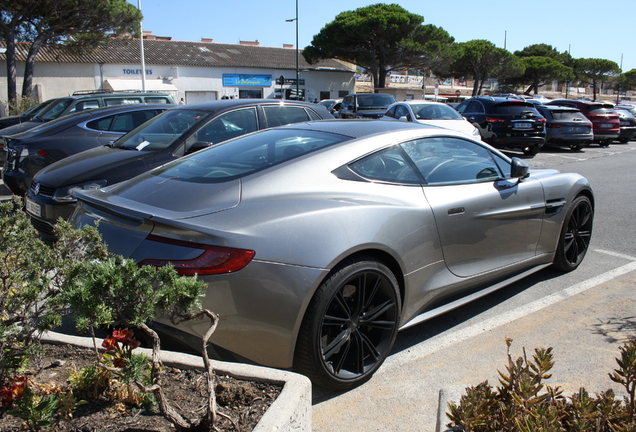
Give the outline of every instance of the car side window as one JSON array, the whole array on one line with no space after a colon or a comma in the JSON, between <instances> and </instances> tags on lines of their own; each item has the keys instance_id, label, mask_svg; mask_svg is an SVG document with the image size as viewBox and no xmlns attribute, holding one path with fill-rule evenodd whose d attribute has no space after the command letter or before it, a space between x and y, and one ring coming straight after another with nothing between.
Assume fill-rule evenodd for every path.
<instances>
[{"instance_id":1,"label":"car side window","mask_svg":"<svg viewBox=\"0 0 636 432\"><path fill-rule=\"evenodd\" d=\"M308 114L303 107L285 106L264 106L263 108L267 121L268 127L274 127L294 123L304 122L309 120Z\"/></svg>"},{"instance_id":2,"label":"car side window","mask_svg":"<svg viewBox=\"0 0 636 432\"><path fill-rule=\"evenodd\" d=\"M421 183L421 179L412 166L407 160L402 150L397 145L375 153L351 164L350 169L366 179L386 182L403 183Z\"/></svg>"},{"instance_id":3,"label":"car side window","mask_svg":"<svg viewBox=\"0 0 636 432\"><path fill-rule=\"evenodd\" d=\"M405 116L409 117L409 112L406 106L402 105L398 105L396 108L395 115L396 113L396 118L399 118Z\"/></svg>"},{"instance_id":4,"label":"car side window","mask_svg":"<svg viewBox=\"0 0 636 432\"><path fill-rule=\"evenodd\" d=\"M322 118L312 110L310 109L306 109L306 112L309 116L310 120L319 120Z\"/></svg>"},{"instance_id":5,"label":"car side window","mask_svg":"<svg viewBox=\"0 0 636 432\"><path fill-rule=\"evenodd\" d=\"M258 125L255 108L251 107L231 111L223 113L214 118L195 133L186 143L186 149L195 142L199 141L214 144L242 135L258 130ZM190 125L186 124L182 126L183 130L187 129Z\"/></svg>"},{"instance_id":6,"label":"car side window","mask_svg":"<svg viewBox=\"0 0 636 432\"><path fill-rule=\"evenodd\" d=\"M389 108L385 114L387 117L396 118L396 112L397 106L392 106L394 107Z\"/></svg>"},{"instance_id":7,"label":"car side window","mask_svg":"<svg viewBox=\"0 0 636 432\"><path fill-rule=\"evenodd\" d=\"M497 180L505 178L500 167L495 161L491 152L485 148L475 143L457 138L449 137L436 137L417 140L401 144L402 147L418 169L428 185L444 185L473 183Z\"/></svg>"},{"instance_id":8,"label":"car side window","mask_svg":"<svg viewBox=\"0 0 636 432\"><path fill-rule=\"evenodd\" d=\"M127 104L125 105L132 104L139 104L142 102L140 98L132 98L129 97L125 98L105 98L104 101L106 106L122 105Z\"/></svg>"},{"instance_id":9,"label":"car side window","mask_svg":"<svg viewBox=\"0 0 636 432\"><path fill-rule=\"evenodd\" d=\"M76 104L68 113L80 112L81 111L99 108L100 107L99 102L98 100L84 100L86 101L81 101Z\"/></svg>"},{"instance_id":10,"label":"car side window","mask_svg":"<svg viewBox=\"0 0 636 432\"><path fill-rule=\"evenodd\" d=\"M128 132L146 121L156 115L156 110L145 110L143 111L138 111L113 115L98 119L88 122L86 126L91 129L96 130L118 132Z\"/></svg>"}]
</instances>

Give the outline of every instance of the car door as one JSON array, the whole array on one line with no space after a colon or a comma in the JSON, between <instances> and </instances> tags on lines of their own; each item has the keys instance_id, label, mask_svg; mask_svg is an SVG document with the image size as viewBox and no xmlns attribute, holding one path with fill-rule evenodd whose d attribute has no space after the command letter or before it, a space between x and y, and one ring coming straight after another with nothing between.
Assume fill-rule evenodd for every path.
<instances>
[{"instance_id":1,"label":"car door","mask_svg":"<svg viewBox=\"0 0 636 432\"><path fill-rule=\"evenodd\" d=\"M540 182L531 178L509 179L510 165L507 160L475 142L451 137L437 137L418 140L402 144L403 148L416 165L426 183L423 187L424 194L433 211L446 264L450 271L460 277L469 277L521 262L534 257L542 225L545 208L543 188Z\"/></svg>"}]
</instances>

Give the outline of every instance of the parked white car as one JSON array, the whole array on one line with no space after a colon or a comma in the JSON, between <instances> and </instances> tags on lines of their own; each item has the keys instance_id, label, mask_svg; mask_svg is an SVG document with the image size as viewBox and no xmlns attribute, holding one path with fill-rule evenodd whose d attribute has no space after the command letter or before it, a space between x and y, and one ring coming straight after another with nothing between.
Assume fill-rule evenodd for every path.
<instances>
[{"instance_id":1,"label":"parked white car","mask_svg":"<svg viewBox=\"0 0 636 432\"><path fill-rule=\"evenodd\" d=\"M455 109L443 103L424 100L412 100L410 101L398 102L389 106L382 119L406 121L441 127L463 133L475 139L481 139L479 131L476 127L459 114Z\"/></svg>"}]
</instances>

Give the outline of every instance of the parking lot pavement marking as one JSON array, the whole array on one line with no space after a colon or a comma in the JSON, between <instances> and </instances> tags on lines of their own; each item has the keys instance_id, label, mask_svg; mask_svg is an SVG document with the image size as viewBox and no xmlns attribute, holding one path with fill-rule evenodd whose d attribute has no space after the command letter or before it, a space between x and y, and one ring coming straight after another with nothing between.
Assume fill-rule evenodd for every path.
<instances>
[{"instance_id":1,"label":"parking lot pavement marking","mask_svg":"<svg viewBox=\"0 0 636 432\"><path fill-rule=\"evenodd\" d=\"M631 261L636 261L636 257L633 257L628 255L622 254L615 252L610 251L601 249L594 249L594 252L598 252L601 253L620 258L625 259Z\"/></svg>"},{"instance_id":2,"label":"parking lot pavement marking","mask_svg":"<svg viewBox=\"0 0 636 432\"><path fill-rule=\"evenodd\" d=\"M632 262L576 284L561 291L542 298L520 307L460 330L436 336L422 343L387 358L382 368L379 369L378 374L388 373L412 361L424 357L437 351L491 330L554 304L623 275L636 270L636 259L629 257Z\"/></svg>"}]
</instances>

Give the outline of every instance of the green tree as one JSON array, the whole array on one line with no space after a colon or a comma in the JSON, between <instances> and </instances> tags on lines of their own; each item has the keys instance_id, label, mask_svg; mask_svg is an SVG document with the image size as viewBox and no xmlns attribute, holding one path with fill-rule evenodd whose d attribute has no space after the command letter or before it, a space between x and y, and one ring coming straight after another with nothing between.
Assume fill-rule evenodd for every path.
<instances>
[{"instance_id":1,"label":"green tree","mask_svg":"<svg viewBox=\"0 0 636 432\"><path fill-rule=\"evenodd\" d=\"M569 81L575 78L573 70L571 66L573 62L571 55L567 51L561 53L555 48L547 44L532 44L519 51L515 51L514 55L520 59L521 63L525 68L524 74L508 80L509 83L519 85L529 85L525 92L527 94L533 93L538 93L540 87L544 85L543 83L552 80Z\"/></svg>"},{"instance_id":2,"label":"green tree","mask_svg":"<svg viewBox=\"0 0 636 432\"><path fill-rule=\"evenodd\" d=\"M10 105L17 101L16 68L16 42L26 42L30 43L25 65L24 78L21 97L31 98L33 76L35 68L35 59L42 46L53 43L73 47L90 47L101 43L114 34L130 34L138 31L141 18L141 12L125 0L0 0L0 36L7 44L6 58L7 62L8 94Z\"/></svg>"},{"instance_id":3,"label":"green tree","mask_svg":"<svg viewBox=\"0 0 636 432\"><path fill-rule=\"evenodd\" d=\"M320 59L333 58L350 62L371 72L376 89L385 87L387 73L394 69L413 68L430 68L438 66L448 54L448 49L454 40L444 29L431 25L422 25L423 17L409 12L396 4L375 4L339 14L333 21L325 25L318 34L314 36L312 43L303 50L303 56L310 63L314 63Z\"/></svg>"},{"instance_id":4,"label":"green tree","mask_svg":"<svg viewBox=\"0 0 636 432\"><path fill-rule=\"evenodd\" d=\"M457 51L455 60L451 66L453 73L458 76L472 76L474 80L473 96L480 94L485 80L490 77L496 77L501 79L522 74L524 70L518 59L513 54L506 50L498 47L486 40L472 40L467 42L457 44Z\"/></svg>"},{"instance_id":5,"label":"green tree","mask_svg":"<svg viewBox=\"0 0 636 432\"><path fill-rule=\"evenodd\" d=\"M618 103L620 96L621 91L632 89L636 86L636 68L629 71L624 73L623 73L616 77L613 83L615 89L617 93L617 103Z\"/></svg>"},{"instance_id":6,"label":"green tree","mask_svg":"<svg viewBox=\"0 0 636 432\"><path fill-rule=\"evenodd\" d=\"M553 80L566 81L571 81L574 77L573 69L564 65L553 58L540 56L532 56L530 57L524 57L520 58L520 62L525 69L525 73L518 78L524 84L530 83L529 87L525 90L526 95L532 93L537 94L539 91L539 87L543 86L545 82Z\"/></svg>"},{"instance_id":7,"label":"green tree","mask_svg":"<svg viewBox=\"0 0 636 432\"><path fill-rule=\"evenodd\" d=\"M599 83L606 82L620 74L621 70L617 63L606 59L588 58L575 59L574 70L579 79L592 83L592 85L594 96L593 100L596 100L597 90Z\"/></svg>"}]
</instances>

